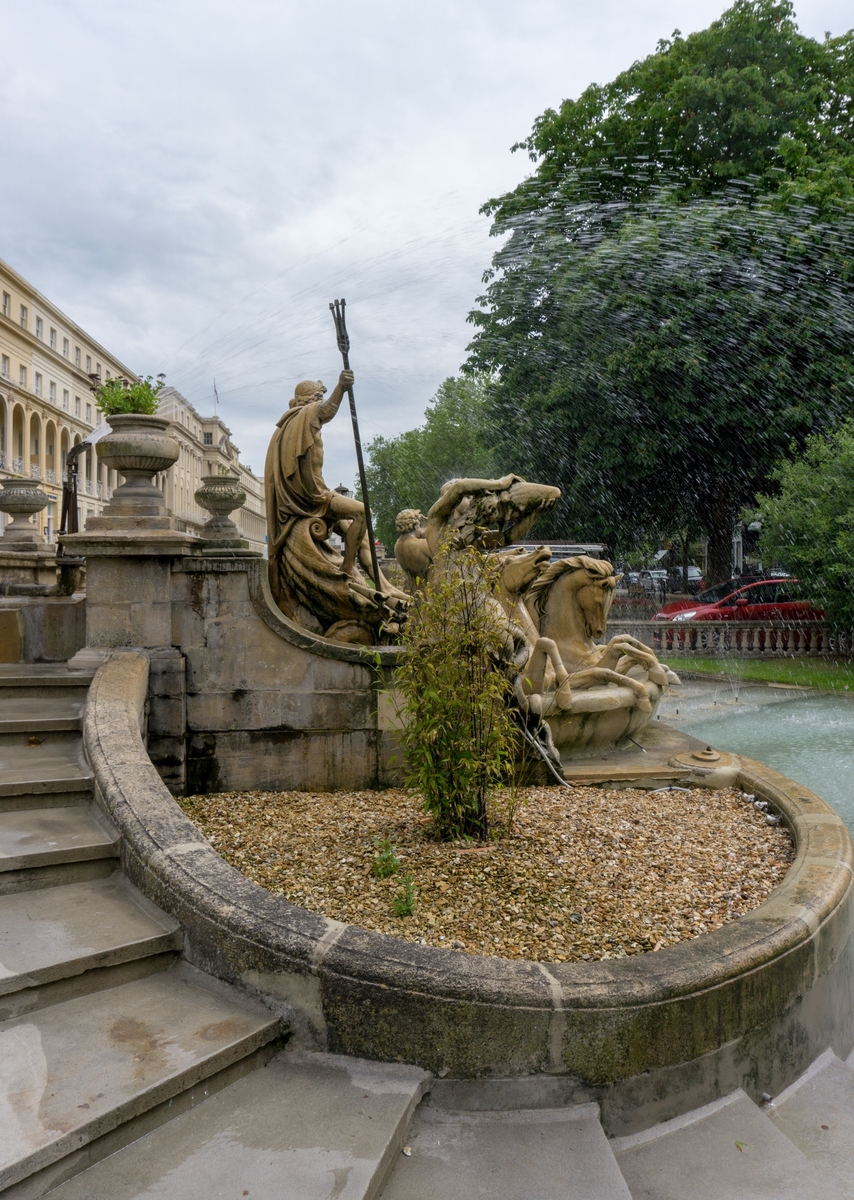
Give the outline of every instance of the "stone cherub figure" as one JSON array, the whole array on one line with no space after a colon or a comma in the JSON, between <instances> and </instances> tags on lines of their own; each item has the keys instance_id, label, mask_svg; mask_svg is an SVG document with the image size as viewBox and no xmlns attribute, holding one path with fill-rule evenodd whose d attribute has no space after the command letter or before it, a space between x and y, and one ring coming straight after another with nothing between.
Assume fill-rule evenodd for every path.
<instances>
[{"instance_id":1,"label":"stone cherub figure","mask_svg":"<svg viewBox=\"0 0 854 1200\"><path fill-rule=\"evenodd\" d=\"M370 644L393 632L409 599L383 576L370 581L371 561L363 503L330 489L323 477L322 426L337 415L346 389L354 384L353 372L344 370L329 397L321 380L299 382L287 411L279 421L267 452L265 475L271 590L281 610L306 627L333 639ZM343 557L328 540L332 531L344 539Z\"/></svg>"},{"instance_id":2,"label":"stone cherub figure","mask_svg":"<svg viewBox=\"0 0 854 1200\"><path fill-rule=\"evenodd\" d=\"M416 509L406 509L397 514L395 525L399 535L394 548L394 556L403 572L405 591L413 595L426 580L432 560L426 538L427 521L421 511Z\"/></svg>"}]
</instances>

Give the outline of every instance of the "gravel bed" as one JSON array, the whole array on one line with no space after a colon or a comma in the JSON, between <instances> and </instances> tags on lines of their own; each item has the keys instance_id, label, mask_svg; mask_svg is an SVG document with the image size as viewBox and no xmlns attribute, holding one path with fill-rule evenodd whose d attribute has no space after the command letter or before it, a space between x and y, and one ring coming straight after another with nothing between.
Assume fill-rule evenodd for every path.
<instances>
[{"instance_id":1,"label":"gravel bed","mask_svg":"<svg viewBox=\"0 0 854 1200\"><path fill-rule=\"evenodd\" d=\"M736 789L648 790L524 788L511 831L500 829L489 844L437 843L418 794L402 790L323 793L293 792L231 792L182 798L179 803L222 857L258 884L300 906L335 919L416 942L480 954L547 962L603 959L656 950L713 929L757 907L782 880L795 855L788 831ZM400 916L408 897L415 911ZM384 866L394 872L379 878Z\"/></svg>"}]
</instances>

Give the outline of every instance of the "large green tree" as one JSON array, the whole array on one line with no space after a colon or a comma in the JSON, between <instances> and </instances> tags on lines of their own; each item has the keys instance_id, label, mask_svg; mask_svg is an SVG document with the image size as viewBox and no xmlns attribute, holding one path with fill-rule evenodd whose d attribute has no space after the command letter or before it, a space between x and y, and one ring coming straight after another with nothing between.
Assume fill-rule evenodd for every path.
<instances>
[{"instance_id":1,"label":"large green tree","mask_svg":"<svg viewBox=\"0 0 854 1200\"><path fill-rule=\"evenodd\" d=\"M830 202L854 195L854 33L818 42L799 33L790 0L738 0L707 29L682 37L679 31L606 85L591 84L577 99L564 100L558 110L548 109L536 121L529 137L512 148L526 151L537 166L533 176L511 192L485 206L500 223L523 212L538 211L583 189L587 196L623 201L641 194L661 180L677 181L682 195L711 195L733 180L757 180L768 190L804 194Z\"/></svg>"},{"instance_id":2,"label":"large green tree","mask_svg":"<svg viewBox=\"0 0 854 1200\"><path fill-rule=\"evenodd\" d=\"M681 205L665 197L633 211L589 247L506 264L490 291L491 309L477 318L482 328L474 344L474 361L501 371L490 400L500 448L522 474L559 484L565 495L551 519L583 530L585 536L624 546L685 527L702 529L710 540L710 577L728 577L732 524L790 446L854 413L854 332L851 263L854 258L854 217L828 226L803 208L781 212L724 199Z\"/></svg>"},{"instance_id":3,"label":"large green tree","mask_svg":"<svg viewBox=\"0 0 854 1200\"><path fill-rule=\"evenodd\" d=\"M809 438L803 455L781 465L773 477L778 489L777 494L761 498L759 513L762 523L761 549L765 563L781 565L801 579L814 602L824 607L831 622L849 631L854 629L854 422L848 422L831 436Z\"/></svg>"},{"instance_id":4,"label":"large green tree","mask_svg":"<svg viewBox=\"0 0 854 1200\"><path fill-rule=\"evenodd\" d=\"M366 472L370 501L374 512L377 535L390 551L396 539L395 518L401 509L414 508L426 512L438 497L441 485L449 479L468 476L491 477L495 474L495 459L486 436L485 421L485 380L477 375L445 379L427 408L423 425L393 438L377 437L367 445L368 462Z\"/></svg>"},{"instance_id":5,"label":"large green tree","mask_svg":"<svg viewBox=\"0 0 854 1200\"><path fill-rule=\"evenodd\" d=\"M565 500L550 520L624 546L683 528L700 528L710 539L710 576L728 575L732 522L793 442L834 426L854 409L851 308L854 217L846 198L854 152L851 36L818 43L798 33L789 3L739 0L709 30L669 41L606 87L595 87L540 118L525 146L539 166L532 178L485 208L495 216L494 233L509 235L495 256L480 307L470 318L478 328L468 365L493 376L489 407L499 451L524 473L561 484Z\"/></svg>"}]
</instances>

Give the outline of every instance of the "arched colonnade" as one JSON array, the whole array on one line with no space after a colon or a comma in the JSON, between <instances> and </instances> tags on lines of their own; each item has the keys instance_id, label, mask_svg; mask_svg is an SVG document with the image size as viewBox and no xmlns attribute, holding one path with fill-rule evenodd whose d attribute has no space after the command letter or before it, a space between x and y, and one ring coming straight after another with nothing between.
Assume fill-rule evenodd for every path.
<instances>
[{"instance_id":1,"label":"arched colonnade","mask_svg":"<svg viewBox=\"0 0 854 1200\"><path fill-rule=\"evenodd\" d=\"M0 391L0 469L10 474L25 476L40 484L50 498L48 506L39 516L40 525L52 541L61 512L61 491L69 449L86 438L86 426L75 426L62 411L46 412L29 405L26 401L12 392ZM89 448L78 461L78 489L81 525L100 508L99 502L106 502L121 479L118 473L99 462L94 450Z\"/></svg>"}]
</instances>

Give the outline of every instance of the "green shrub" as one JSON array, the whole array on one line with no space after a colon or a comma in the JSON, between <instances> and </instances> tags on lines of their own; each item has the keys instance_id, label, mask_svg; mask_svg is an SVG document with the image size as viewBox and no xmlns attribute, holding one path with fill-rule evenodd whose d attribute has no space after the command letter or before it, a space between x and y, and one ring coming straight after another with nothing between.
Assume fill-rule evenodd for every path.
<instances>
[{"instance_id":1,"label":"green shrub","mask_svg":"<svg viewBox=\"0 0 854 1200\"><path fill-rule=\"evenodd\" d=\"M122 414L136 414L155 415L158 407L158 394L164 386L163 378L154 381L151 375L140 380L132 382L124 378L116 377L109 379L95 390L95 405L106 416Z\"/></svg>"},{"instance_id":2,"label":"green shrub","mask_svg":"<svg viewBox=\"0 0 854 1200\"><path fill-rule=\"evenodd\" d=\"M437 835L446 840L461 838L486 839L489 834L488 803L496 790L513 774L519 739L507 707L513 692L509 678L501 668L502 636L489 600L498 580L498 563L472 548L439 555L445 565L434 567L429 584L414 601L402 640L408 651L395 679L401 694L402 746L407 758L407 784L421 792L427 812L433 815Z\"/></svg>"}]
</instances>

